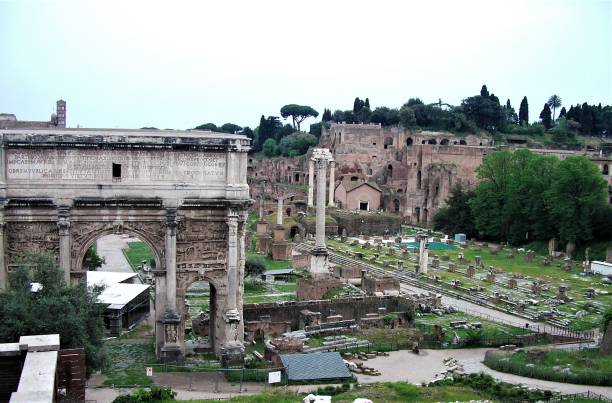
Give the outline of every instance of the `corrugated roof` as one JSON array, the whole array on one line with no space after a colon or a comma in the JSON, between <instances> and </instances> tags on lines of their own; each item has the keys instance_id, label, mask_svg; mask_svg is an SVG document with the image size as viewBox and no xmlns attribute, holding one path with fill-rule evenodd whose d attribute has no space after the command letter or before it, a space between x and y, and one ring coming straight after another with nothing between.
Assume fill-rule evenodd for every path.
<instances>
[{"instance_id":1,"label":"corrugated roof","mask_svg":"<svg viewBox=\"0 0 612 403\"><path fill-rule=\"evenodd\" d=\"M352 375L338 352L326 352L322 353L296 354L290 354L280 355L281 360L285 368L289 381L315 380L340 379L351 378Z\"/></svg>"}]
</instances>

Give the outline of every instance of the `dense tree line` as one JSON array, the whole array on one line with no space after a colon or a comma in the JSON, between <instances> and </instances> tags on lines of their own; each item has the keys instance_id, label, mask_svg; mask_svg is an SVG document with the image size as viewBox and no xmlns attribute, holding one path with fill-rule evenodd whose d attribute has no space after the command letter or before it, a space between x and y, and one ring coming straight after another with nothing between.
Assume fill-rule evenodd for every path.
<instances>
[{"instance_id":1,"label":"dense tree line","mask_svg":"<svg viewBox=\"0 0 612 403\"><path fill-rule=\"evenodd\" d=\"M560 161L557 157L539 155L524 149L514 152L498 151L486 156L477 171L480 182L472 192L458 187L452 191L445 208L440 209L434 220L436 228L450 232L463 232L473 236L518 245L538 240L544 241L556 236L562 243L573 242L577 244L585 244L595 239L602 240L612 239L612 210L607 203L607 186L596 165L585 156L572 156Z\"/></svg>"},{"instance_id":2,"label":"dense tree line","mask_svg":"<svg viewBox=\"0 0 612 403\"><path fill-rule=\"evenodd\" d=\"M555 128L562 118L566 118L563 130L572 131L574 135L578 134L589 135L610 135L612 131L612 106L592 106L585 104L573 106L568 111L564 108L559 109L562 105L561 97L553 95L544 103L538 122L530 123L528 98L523 96L517 114L509 99L503 105L497 96L489 91L486 85L483 85L478 95L467 97L460 104L455 106L444 103L440 100L436 103L426 104L418 98L411 98L400 109L382 106L371 109L369 99L361 100L358 96L354 101L352 110L336 110L332 113L326 109L322 121L354 123L378 123L384 126L400 125L407 129L446 130L456 132L474 132L479 129L495 133L530 135L542 135L548 130Z\"/></svg>"},{"instance_id":3,"label":"dense tree line","mask_svg":"<svg viewBox=\"0 0 612 403\"><path fill-rule=\"evenodd\" d=\"M60 334L61 349L72 348L85 348L87 373L101 368L105 359L103 347L104 328L103 319L104 305L96 302L101 289L89 289L83 284L73 286L65 284L62 272L51 257L43 256L29 256L22 261L23 265L10 275L10 288L0 292L0 342L17 342L21 335ZM41 284L42 288L34 293L31 288L32 281Z\"/></svg>"}]
</instances>

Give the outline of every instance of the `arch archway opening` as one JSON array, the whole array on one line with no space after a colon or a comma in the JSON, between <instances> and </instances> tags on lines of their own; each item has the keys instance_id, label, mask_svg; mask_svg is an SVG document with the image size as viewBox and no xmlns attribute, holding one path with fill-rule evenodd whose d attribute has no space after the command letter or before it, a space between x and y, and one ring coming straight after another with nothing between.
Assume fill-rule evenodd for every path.
<instances>
[{"instance_id":1,"label":"arch archway opening","mask_svg":"<svg viewBox=\"0 0 612 403\"><path fill-rule=\"evenodd\" d=\"M440 145L449 145L449 140L447 139L443 139L440 141Z\"/></svg>"},{"instance_id":2,"label":"arch archway opening","mask_svg":"<svg viewBox=\"0 0 612 403\"><path fill-rule=\"evenodd\" d=\"M407 137L406 144L408 146L409 146L413 145L413 141L414 142L412 138L410 136L408 139Z\"/></svg>"},{"instance_id":3,"label":"arch archway opening","mask_svg":"<svg viewBox=\"0 0 612 403\"><path fill-rule=\"evenodd\" d=\"M104 285L104 289L99 297L100 301L107 305L103 315L105 330L110 336L119 336L123 332L140 325L146 325L152 333L155 322L155 307L151 300L151 286L156 281L152 272L161 266L159 253L155 252L152 246L141 237L126 233L122 234L103 233L86 243L78 258L78 267L85 271L97 273L87 275L88 285Z\"/></svg>"},{"instance_id":4,"label":"arch archway opening","mask_svg":"<svg viewBox=\"0 0 612 403\"><path fill-rule=\"evenodd\" d=\"M191 283L186 289L184 299L185 331L186 349L191 350L195 353L207 353L214 352L214 345L215 341L214 334L216 313L216 290L213 284L205 280L198 280Z\"/></svg>"}]
</instances>

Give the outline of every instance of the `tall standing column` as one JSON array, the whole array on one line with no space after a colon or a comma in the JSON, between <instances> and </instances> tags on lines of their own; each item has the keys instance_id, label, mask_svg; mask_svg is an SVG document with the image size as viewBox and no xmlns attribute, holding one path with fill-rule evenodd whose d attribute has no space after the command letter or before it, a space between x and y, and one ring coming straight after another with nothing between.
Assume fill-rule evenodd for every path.
<instances>
[{"instance_id":1,"label":"tall standing column","mask_svg":"<svg viewBox=\"0 0 612 403\"><path fill-rule=\"evenodd\" d=\"M310 159L312 160L309 160L309 167L308 188L308 207L312 207L314 206L313 202L314 190L314 160Z\"/></svg>"},{"instance_id":2,"label":"tall standing column","mask_svg":"<svg viewBox=\"0 0 612 403\"><path fill-rule=\"evenodd\" d=\"M329 187L329 194L328 207L335 207L334 196L335 198L335 163L334 161L330 161L330 166Z\"/></svg>"},{"instance_id":3,"label":"tall standing column","mask_svg":"<svg viewBox=\"0 0 612 403\"><path fill-rule=\"evenodd\" d=\"M179 335L181 319L177 312L176 295L176 287L177 283L176 270L176 243L177 225L178 221L176 208L166 208L166 215L165 257L166 275L166 305L164 315L162 321L164 333L164 344L161 350L161 358L163 362L170 363L182 363L184 358L182 348L184 347L183 342L183 336Z\"/></svg>"},{"instance_id":4,"label":"tall standing column","mask_svg":"<svg viewBox=\"0 0 612 403\"><path fill-rule=\"evenodd\" d=\"M315 159L317 166L317 191L316 214L316 222L315 245L311 255L310 264L310 273L314 276L329 275L328 264L328 254L325 242L325 219L326 197L326 167L329 160L330 160L329 151L324 149L318 149Z\"/></svg>"},{"instance_id":5,"label":"tall standing column","mask_svg":"<svg viewBox=\"0 0 612 403\"><path fill-rule=\"evenodd\" d=\"M279 197L277 201L277 226L282 226L283 224L283 198L281 197Z\"/></svg>"},{"instance_id":6,"label":"tall standing column","mask_svg":"<svg viewBox=\"0 0 612 403\"><path fill-rule=\"evenodd\" d=\"M315 248L321 250L326 250L325 239L325 212L326 196L325 192L326 182L326 170L327 160L321 158L317 160L317 193L316 216L316 225Z\"/></svg>"},{"instance_id":7,"label":"tall standing column","mask_svg":"<svg viewBox=\"0 0 612 403\"><path fill-rule=\"evenodd\" d=\"M3 215L0 215L0 290L7 288L7 275L4 251L5 253L4 230L5 224Z\"/></svg>"},{"instance_id":8,"label":"tall standing column","mask_svg":"<svg viewBox=\"0 0 612 403\"><path fill-rule=\"evenodd\" d=\"M227 262L228 291L227 302L227 311L235 310L236 306L237 282L236 275L238 268L239 261L238 246L238 217L237 212L233 210L229 210L226 220L228 228L228 239Z\"/></svg>"},{"instance_id":9,"label":"tall standing column","mask_svg":"<svg viewBox=\"0 0 612 403\"><path fill-rule=\"evenodd\" d=\"M71 284L70 252L71 248L70 241L70 214L69 207L61 206L58 213L58 219L57 223L59 235L59 264L60 268L64 274L64 279L67 285Z\"/></svg>"},{"instance_id":10,"label":"tall standing column","mask_svg":"<svg viewBox=\"0 0 612 403\"><path fill-rule=\"evenodd\" d=\"M176 209L167 209L166 226L165 251L166 277L166 312L167 316L177 316L176 303L176 238L177 222Z\"/></svg>"}]
</instances>

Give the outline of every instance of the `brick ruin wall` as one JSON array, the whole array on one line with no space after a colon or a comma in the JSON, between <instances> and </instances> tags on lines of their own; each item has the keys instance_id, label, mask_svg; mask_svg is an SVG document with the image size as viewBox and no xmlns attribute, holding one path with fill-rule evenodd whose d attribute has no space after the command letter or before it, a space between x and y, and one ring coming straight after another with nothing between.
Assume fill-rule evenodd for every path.
<instances>
[{"instance_id":1,"label":"brick ruin wall","mask_svg":"<svg viewBox=\"0 0 612 403\"><path fill-rule=\"evenodd\" d=\"M466 134L461 136L448 132L422 131L410 131L397 127L383 127L378 124L355 124L331 123L328 128L324 127L318 146L331 149L336 162L335 185L339 184L342 179L365 180L376 183L382 189L381 208L387 212L400 215L405 223L417 224L425 226L430 225L437 210L443 207L451 189L459 182L469 188L477 183L476 170L485 155L494 151L494 141L487 135ZM305 205L308 180L308 163L310 153L300 157L271 159L251 157L249 161L249 176L253 185L262 178L290 184L302 191L293 201L295 211ZM612 202L612 161L605 158L598 161L595 153L588 154L598 163L602 172L607 164L606 182L610 183L610 201ZM569 155L586 153L577 151L537 149L532 151L546 155L555 155L562 159Z\"/></svg>"},{"instance_id":2,"label":"brick ruin wall","mask_svg":"<svg viewBox=\"0 0 612 403\"><path fill-rule=\"evenodd\" d=\"M314 312L320 312L322 320L331 315L341 315L343 320L353 319L357 321L371 313L379 313L379 308L385 308L386 312L407 312L407 319L411 324L414 320L416 303L404 297L359 297L355 298L342 298L330 300L300 301L293 301L280 304L273 303L245 304L243 308L244 321L260 321L262 317L268 316L272 322L290 322L292 331L300 328L301 311L305 309Z\"/></svg>"}]
</instances>

